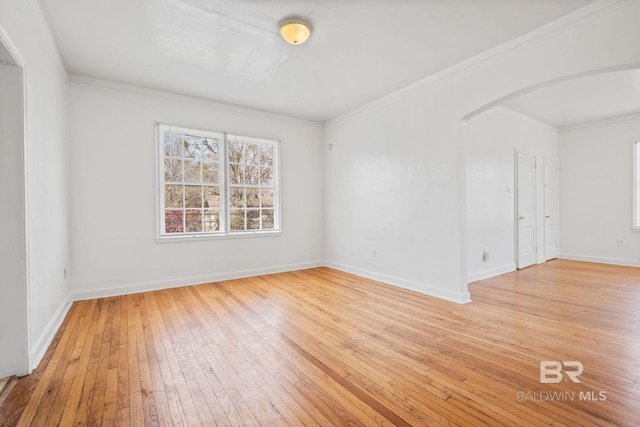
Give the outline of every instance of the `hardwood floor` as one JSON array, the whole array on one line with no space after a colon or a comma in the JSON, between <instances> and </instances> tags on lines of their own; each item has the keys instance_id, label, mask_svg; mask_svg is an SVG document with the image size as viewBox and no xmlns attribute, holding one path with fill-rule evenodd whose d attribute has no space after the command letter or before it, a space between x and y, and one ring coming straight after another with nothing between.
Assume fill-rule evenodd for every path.
<instances>
[{"instance_id":1,"label":"hardwood floor","mask_svg":"<svg viewBox=\"0 0 640 427\"><path fill-rule=\"evenodd\" d=\"M325 268L295 272L74 303L38 370L17 382L0 408L0 426L138 425L292 425L415 425L625 425L640 426L640 269L558 260L469 285L473 303L458 305ZM566 378L559 383L540 383L540 361L580 361L585 367L578 384Z\"/></svg>"}]
</instances>

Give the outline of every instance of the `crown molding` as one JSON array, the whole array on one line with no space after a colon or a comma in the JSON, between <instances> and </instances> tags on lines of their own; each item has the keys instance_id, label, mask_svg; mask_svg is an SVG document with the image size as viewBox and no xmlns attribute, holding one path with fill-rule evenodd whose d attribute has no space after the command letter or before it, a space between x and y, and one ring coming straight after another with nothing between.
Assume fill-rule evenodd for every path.
<instances>
[{"instance_id":1,"label":"crown molding","mask_svg":"<svg viewBox=\"0 0 640 427\"><path fill-rule=\"evenodd\" d=\"M564 127L558 129L558 132L561 133L569 132L588 128L608 125L626 121L640 120L640 112L634 113L617 116L604 119L586 122Z\"/></svg>"},{"instance_id":2,"label":"crown molding","mask_svg":"<svg viewBox=\"0 0 640 427\"><path fill-rule=\"evenodd\" d=\"M183 103L205 107L228 113L246 115L275 120L291 122L303 125L322 128L324 123L257 109L219 102L203 98L199 98L175 93L133 85L74 74L69 74L70 85L99 88L138 95L153 97L169 101Z\"/></svg>"}]
</instances>

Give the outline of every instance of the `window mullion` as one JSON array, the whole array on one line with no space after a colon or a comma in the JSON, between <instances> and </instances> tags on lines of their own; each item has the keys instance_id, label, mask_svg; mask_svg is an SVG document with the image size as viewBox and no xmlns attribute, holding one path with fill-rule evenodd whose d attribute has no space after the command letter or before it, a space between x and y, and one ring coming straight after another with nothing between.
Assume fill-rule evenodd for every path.
<instances>
[{"instance_id":1,"label":"window mullion","mask_svg":"<svg viewBox=\"0 0 640 427\"><path fill-rule=\"evenodd\" d=\"M220 188L221 196L220 209L221 227L221 231L227 233L229 232L230 216L230 202L229 198L230 192L228 175L228 134L224 132L221 150L219 157L220 167L219 165L220 173Z\"/></svg>"},{"instance_id":2,"label":"window mullion","mask_svg":"<svg viewBox=\"0 0 640 427\"><path fill-rule=\"evenodd\" d=\"M640 231L640 139L634 141L633 146L633 176L632 187L633 189L632 230Z\"/></svg>"},{"instance_id":3,"label":"window mullion","mask_svg":"<svg viewBox=\"0 0 640 427\"><path fill-rule=\"evenodd\" d=\"M182 211L183 233L187 233L186 218L187 214L186 199L186 185L185 181L186 167L186 159L184 151L184 133L180 140L180 150L178 154L181 156L181 160L182 194Z\"/></svg>"},{"instance_id":4,"label":"window mullion","mask_svg":"<svg viewBox=\"0 0 640 427\"><path fill-rule=\"evenodd\" d=\"M161 180L162 185L159 186L158 202L159 220L158 224L161 229L157 232L160 233L166 230L166 204L165 197L166 187L164 167L165 155L165 139L162 131L162 127L158 122L157 126L158 144L157 148L158 152L158 176ZM170 144L171 138L171 128L168 128L168 139Z\"/></svg>"}]
</instances>

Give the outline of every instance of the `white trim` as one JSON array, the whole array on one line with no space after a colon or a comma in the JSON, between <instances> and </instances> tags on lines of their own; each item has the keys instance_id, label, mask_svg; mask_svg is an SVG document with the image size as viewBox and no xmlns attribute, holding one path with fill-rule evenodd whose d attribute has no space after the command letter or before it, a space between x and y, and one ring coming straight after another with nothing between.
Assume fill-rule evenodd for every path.
<instances>
[{"instance_id":1,"label":"white trim","mask_svg":"<svg viewBox=\"0 0 640 427\"><path fill-rule=\"evenodd\" d=\"M0 28L0 42L7 50L19 67L23 68L25 66L26 62L17 49L15 45L5 31L1 25Z\"/></svg>"},{"instance_id":2,"label":"white trim","mask_svg":"<svg viewBox=\"0 0 640 427\"><path fill-rule=\"evenodd\" d=\"M238 114L288 122L320 128L324 127L323 123L319 122L266 111L257 109L219 102L203 98L199 98L175 93L110 81L79 75L69 74L69 80L71 85L81 87L98 88L111 91L123 92L135 95L153 97L177 103L194 105L209 108L226 113Z\"/></svg>"},{"instance_id":3,"label":"white trim","mask_svg":"<svg viewBox=\"0 0 640 427\"><path fill-rule=\"evenodd\" d=\"M623 266L640 267L640 261L636 260L611 258L594 256L583 255L573 254L560 253L559 258L563 259L598 263L616 265Z\"/></svg>"},{"instance_id":4,"label":"white trim","mask_svg":"<svg viewBox=\"0 0 640 427\"><path fill-rule=\"evenodd\" d=\"M32 347L29 356L29 373L36 369L44 356L47 350L61 326L72 304L73 303L68 297L58 309Z\"/></svg>"},{"instance_id":5,"label":"white trim","mask_svg":"<svg viewBox=\"0 0 640 427\"><path fill-rule=\"evenodd\" d=\"M631 121L640 119L640 113L630 113L632 114L627 114L594 121L591 121L573 125L564 127L557 129L558 133L562 133L574 131L594 127L604 126L621 122L627 121Z\"/></svg>"},{"instance_id":6,"label":"white trim","mask_svg":"<svg viewBox=\"0 0 640 427\"><path fill-rule=\"evenodd\" d=\"M176 279L123 285L114 287L83 291L72 292L71 299L75 301L124 295L166 289L208 283L252 277L271 274L287 272L325 266L325 264L321 261L303 263L234 271L235 272L220 273L208 275L186 277Z\"/></svg>"},{"instance_id":7,"label":"white trim","mask_svg":"<svg viewBox=\"0 0 640 427\"><path fill-rule=\"evenodd\" d=\"M483 280L511 272L516 271L516 266L514 262L513 264L509 264L478 272L469 274L467 277L469 283L478 281Z\"/></svg>"},{"instance_id":8,"label":"white trim","mask_svg":"<svg viewBox=\"0 0 640 427\"><path fill-rule=\"evenodd\" d=\"M187 286L231 280L321 267L327 267L384 283L388 285L399 287L416 291L426 295L462 304L471 302L469 292L457 293L411 281L354 267L348 266L327 261L314 261L310 262L244 270L168 280L143 283L131 284L114 287L72 292L70 296L70 301L78 301L99 298L104 298Z\"/></svg>"},{"instance_id":9,"label":"white trim","mask_svg":"<svg viewBox=\"0 0 640 427\"><path fill-rule=\"evenodd\" d=\"M215 233L208 233L208 236L213 237L227 236L230 228L230 207L231 203L230 199L229 180L228 135L225 131L219 148L219 159L218 163L219 171L220 197L220 204L218 213L219 223L219 231ZM165 209L163 205L162 210Z\"/></svg>"},{"instance_id":10,"label":"white trim","mask_svg":"<svg viewBox=\"0 0 640 427\"><path fill-rule=\"evenodd\" d=\"M548 157L544 154L543 159L543 168L542 172L543 178L543 207L542 211L543 233L543 242L542 255L543 261L538 263L543 263L552 259L557 258L559 251L559 238L560 234L559 221L560 216L559 209L560 202L559 197L560 193L559 172L559 159L552 157ZM552 257L549 257L546 250L547 248L547 225L546 221L547 203L546 195L547 187L547 176L546 174L548 162L555 162L555 177L556 191L555 204L556 208L554 214L556 219L555 222L556 249Z\"/></svg>"},{"instance_id":11,"label":"white trim","mask_svg":"<svg viewBox=\"0 0 640 427\"><path fill-rule=\"evenodd\" d=\"M27 73L26 62L14 43L1 25L0 28L0 43L8 52L16 64L20 69L21 103L22 111L21 115L22 123L22 133L20 142L22 145L22 198L23 216L22 221L24 244L23 252L24 262L23 268L24 280L24 292L23 296L25 305L24 310L24 324L25 328L24 333L25 340L24 357L24 368L28 371L31 364L30 352L32 347L31 339L30 289L29 236L28 183L27 112ZM24 372L26 374L30 372Z\"/></svg>"},{"instance_id":12,"label":"white trim","mask_svg":"<svg viewBox=\"0 0 640 427\"><path fill-rule=\"evenodd\" d=\"M235 231L231 233L216 232L197 234L188 234L164 235L155 239L156 243L181 242L189 242L213 240L234 239L265 237L274 237L282 235L282 230L260 230L258 231Z\"/></svg>"},{"instance_id":13,"label":"white trim","mask_svg":"<svg viewBox=\"0 0 640 427\"><path fill-rule=\"evenodd\" d=\"M325 265L331 268L387 284L398 287L411 290L430 296L461 304L465 304L471 302L470 292L462 292L458 293L433 286L388 275L367 270L327 261Z\"/></svg>"},{"instance_id":14,"label":"white trim","mask_svg":"<svg viewBox=\"0 0 640 427\"><path fill-rule=\"evenodd\" d=\"M545 261L540 261L538 235L538 217L539 209L538 202L537 173L538 156L525 151L521 151L514 149L515 154L514 165L514 224L515 228L514 233L514 251L516 268L525 268L529 266L519 267L520 263L520 258L519 245L520 241L519 200L520 195L519 180L520 169L519 168L519 160L521 155L533 158L534 175L533 180L533 202L534 233L533 233L536 263L542 263Z\"/></svg>"},{"instance_id":15,"label":"white trim","mask_svg":"<svg viewBox=\"0 0 640 427\"><path fill-rule=\"evenodd\" d=\"M640 159L640 138L635 138L632 143L632 158L633 162L632 173L632 186L633 190L632 199L632 231L640 231L640 189L638 184L640 180L640 161L637 160ZM639 222L635 222L637 218Z\"/></svg>"},{"instance_id":16,"label":"white trim","mask_svg":"<svg viewBox=\"0 0 640 427\"><path fill-rule=\"evenodd\" d=\"M24 212L25 264L25 277L26 317L27 315L26 324L27 330L26 334L27 342L26 354L27 358L27 368L33 365L31 354L34 347L32 344L31 321L31 286L30 239L29 202L29 179L28 168L29 162L27 114L28 95L27 80L27 67L26 63L22 67L22 91L23 103L22 107L23 111L23 173L24 201L23 199Z\"/></svg>"},{"instance_id":17,"label":"white trim","mask_svg":"<svg viewBox=\"0 0 640 427\"><path fill-rule=\"evenodd\" d=\"M424 87L465 72L483 63L516 50L528 44L536 43L559 33L571 30L578 26L596 19L612 12L618 8L633 4L635 0L599 0L521 36L433 74L419 81L380 98L325 122L325 127L334 125L346 119L390 102L403 95L420 89Z\"/></svg>"}]
</instances>

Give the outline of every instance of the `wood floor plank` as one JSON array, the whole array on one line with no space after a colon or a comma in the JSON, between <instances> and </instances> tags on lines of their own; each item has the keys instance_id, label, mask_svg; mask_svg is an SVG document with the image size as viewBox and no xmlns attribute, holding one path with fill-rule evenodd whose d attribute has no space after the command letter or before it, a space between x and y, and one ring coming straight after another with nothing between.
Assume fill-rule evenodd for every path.
<instances>
[{"instance_id":1,"label":"wood floor plank","mask_svg":"<svg viewBox=\"0 0 640 427\"><path fill-rule=\"evenodd\" d=\"M277 373L278 368L286 371L290 371L300 364L299 359L287 366L277 362L292 356L301 358L301 354L293 349L289 352L281 352L280 350L287 347L282 345L286 343L278 328L269 322L270 316L266 316L260 302L264 302L263 297L258 300L252 297L256 295L255 286L251 286L250 292L243 291L243 287L237 286L237 282L232 282L234 298L243 309L236 316L235 321L246 323L250 332L248 339L262 344L259 355L256 359L264 369L269 370L271 366L261 362L269 360L277 368L270 371L270 375L265 376L266 380ZM313 376L316 369L319 376L324 376L323 388L328 389L339 398L346 410L368 425L388 425L388 420L371 410L371 408L359 399L350 399L351 395L346 388L342 387L338 382L332 380L326 373L315 365L312 372L308 372L305 376ZM313 412L306 410L302 413L296 412L305 418L301 420L301 425L311 425L316 424L307 418L306 413ZM297 403L291 387L286 387L281 391L292 396L293 402ZM274 395L282 395L278 390L274 390ZM313 413L316 423L318 415ZM304 375L301 371L296 375ZM226 295L231 296L228 290ZM251 302L257 301L258 305ZM254 312L260 312L259 316ZM270 353L273 357L269 358Z\"/></svg>"},{"instance_id":2,"label":"wood floor plank","mask_svg":"<svg viewBox=\"0 0 640 427\"><path fill-rule=\"evenodd\" d=\"M94 399L102 400L99 394L104 390L100 390L101 380L107 367L104 363L104 358L99 357L103 354L102 347L102 338L104 331L104 326L106 322L107 312L105 308L105 299L96 301L97 308L91 320L92 326L95 326L95 333L91 336L87 336L87 342L90 343L88 355L86 352L86 370L83 375L84 381L82 392L79 398L75 414L75 419L74 423L78 425L88 425L92 414L95 419L90 421L96 422L96 419L101 417L101 412L102 408L99 406L94 407L94 413L91 413L92 403Z\"/></svg>"},{"instance_id":3,"label":"wood floor plank","mask_svg":"<svg viewBox=\"0 0 640 427\"><path fill-rule=\"evenodd\" d=\"M67 358L64 355L65 342L68 342L72 332L74 322L70 318L71 314L66 318L70 321L65 324L65 329L68 333L59 337L55 344L60 346L60 350L51 354L50 360L55 368L47 371L43 371L39 376L38 381L32 392L32 397L24 407L24 411L18 425L29 426L33 424L42 424L37 419L38 413L49 414L50 410L47 404L51 405L50 400L55 396L49 392L49 384L53 383L55 386L59 379L56 374L60 375L60 371L66 371L65 363L60 364L59 361ZM77 306L74 314L81 310ZM46 401L44 406L41 407L43 401Z\"/></svg>"},{"instance_id":4,"label":"wood floor plank","mask_svg":"<svg viewBox=\"0 0 640 427\"><path fill-rule=\"evenodd\" d=\"M83 345L78 345L77 340L83 338L87 333L88 322L82 322L90 307L87 305L77 307L77 317L71 317L78 320L68 326L70 330L69 340L65 342L65 347L63 359L68 360L68 364L60 363L54 375L55 384L51 384L49 388L59 390L56 394L47 393L47 396L40 401L40 405L44 408L36 413L31 421L31 425L42 425L44 426L59 422L61 417L67 400L72 389L73 381L80 363L78 363ZM63 346L63 341L61 340L58 346ZM59 369L64 369L63 374ZM27 416L23 419L27 422Z\"/></svg>"},{"instance_id":5,"label":"wood floor plank","mask_svg":"<svg viewBox=\"0 0 640 427\"><path fill-rule=\"evenodd\" d=\"M374 359L370 357L364 362L355 357L359 353L363 352L364 348L354 348L349 346L349 352L337 352L340 356L340 361L335 360L331 363L331 367L325 366L322 369L327 372L331 372L333 377L339 378L343 376L350 379L354 378L356 373L352 369L360 370L358 378L376 378L375 384L383 384L392 382L396 372L388 372L388 376L383 373L388 371L388 367L381 364L377 365L373 363ZM388 419L393 420L394 425L401 425L404 421L400 419L384 405L374 402L373 406L379 408L379 412L386 413ZM348 381L344 381L348 388L351 388L353 393L359 396L363 401L370 401L362 390L358 390ZM325 344L329 346L329 351L323 355L325 360L332 359L331 353L335 350L334 346L330 344ZM387 405L394 406L394 402L400 400L391 393L388 393L391 399L386 401ZM340 328L346 330L351 335L351 331L346 328L345 322L341 321ZM322 332L322 336L330 336L329 331L325 328ZM412 420L412 423L425 422L425 419L418 419ZM300 312L296 316L296 323L300 322ZM340 345L346 344L339 339L334 337L336 341L340 341ZM340 370L341 374L337 374L333 368ZM307 358L311 360L315 358L307 354ZM307 352L301 349L298 351L306 353ZM316 340L316 344L321 344ZM374 368L369 368L370 364ZM417 384L412 384L412 386L417 386ZM399 355L395 354L396 359ZM380 393L379 389L375 392Z\"/></svg>"},{"instance_id":6,"label":"wood floor plank","mask_svg":"<svg viewBox=\"0 0 640 427\"><path fill-rule=\"evenodd\" d=\"M325 267L74 303L41 363L34 373L17 381L0 406L0 425L237 426L432 425L436 426L501 425L541 426L640 425L640 269L563 260L557 260L469 285L473 302L462 306ZM578 384L565 375L559 383L542 384L540 380L540 361L580 361L585 367Z\"/></svg>"},{"instance_id":7,"label":"wood floor plank","mask_svg":"<svg viewBox=\"0 0 640 427\"><path fill-rule=\"evenodd\" d=\"M238 417L233 424L240 424L243 416L233 409L229 410L229 405L233 400L237 400L239 396L233 397L228 396L225 391L228 387L220 381L220 376L215 373L217 366L224 366L227 371L233 363L242 366L241 362L237 359L216 351L215 339L212 343L206 337L210 335L216 336L221 325L203 324L200 330L194 332L198 350L197 358L208 382L212 396L219 404L219 408L224 403L233 419L237 413ZM242 388L248 389L247 398L256 399L263 398L262 407L257 409L258 414L266 420L271 411L272 415L271 423L277 424L281 418L278 406L272 403L274 400L279 403L279 397L265 402L263 397L268 396L265 392L271 387L264 382L262 377L255 371L255 367L260 365L258 361L254 359L250 349L245 350L241 349L244 358L245 366L249 361L249 366L231 373L242 381ZM195 300L192 306L199 306L199 301ZM235 333L227 332L239 340ZM209 364L210 360L216 360L215 364ZM256 394L255 388L260 389ZM258 420L252 419L256 424ZM255 407L253 413L255 418Z\"/></svg>"},{"instance_id":8,"label":"wood floor plank","mask_svg":"<svg viewBox=\"0 0 640 427\"><path fill-rule=\"evenodd\" d=\"M177 400L172 403L177 404L174 408L180 411L173 417L184 418L185 425L193 426L201 425L201 416L206 418L208 410L205 402L203 402L190 365L185 357L185 348L189 342L189 330L182 325L171 291L164 291L166 297L157 299L161 304L161 309L164 314L164 323L167 333L164 337L166 354L169 359L170 372L168 378L172 388L175 388Z\"/></svg>"},{"instance_id":9,"label":"wood floor plank","mask_svg":"<svg viewBox=\"0 0 640 427\"><path fill-rule=\"evenodd\" d=\"M279 369L284 371L293 370L302 363L311 368L304 373L297 371L296 376L297 381L291 381L286 390L303 393L308 392L311 385L316 385L315 395L318 408L323 409L325 401L324 399L325 393L317 388L318 383L322 384L323 389L330 389L345 399L339 399L343 407L339 412L341 416L332 420L330 424L335 425L341 421L347 423L354 412L359 412L360 410L350 405L348 393L343 394L340 385L336 383L323 372L301 357L299 353L293 350L285 343L280 334L274 343L263 341L267 350L272 349L279 354L275 356L282 362L283 358L292 363L288 366L279 366ZM251 319L257 321L258 317L247 311L243 311L237 315L231 324L240 323L245 324ZM263 329L267 324L261 323L260 334L251 336L252 341L260 342L263 335L274 335ZM215 291L220 292L223 300L227 302L229 293L223 289L225 284L215 287ZM360 419L370 421L367 425L377 425L381 423L369 419L363 412ZM225 305L221 305L221 309L233 316L233 311L224 309ZM234 292L239 291L239 287L235 286L235 282L230 285L234 287ZM258 359L265 360L265 354L261 354ZM316 422L320 419L316 411L315 416ZM333 407L333 412L337 412L337 408Z\"/></svg>"}]
</instances>

